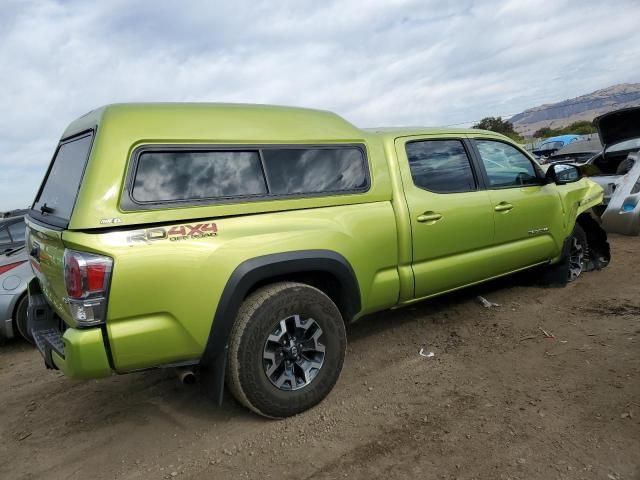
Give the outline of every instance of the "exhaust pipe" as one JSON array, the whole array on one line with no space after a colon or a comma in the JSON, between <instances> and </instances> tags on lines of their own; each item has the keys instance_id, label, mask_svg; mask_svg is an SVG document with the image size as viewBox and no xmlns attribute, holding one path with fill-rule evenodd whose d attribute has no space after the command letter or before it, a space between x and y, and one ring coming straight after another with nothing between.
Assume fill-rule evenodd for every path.
<instances>
[{"instance_id":1,"label":"exhaust pipe","mask_svg":"<svg viewBox=\"0 0 640 480\"><path fill-rule=\"evenodd\" d=\"M178 376L179 381L184 385L192 385L196 383L196 378L195 374L192 369L184 368L176 368L176 372Z\"/></svg>"}]
</instances>

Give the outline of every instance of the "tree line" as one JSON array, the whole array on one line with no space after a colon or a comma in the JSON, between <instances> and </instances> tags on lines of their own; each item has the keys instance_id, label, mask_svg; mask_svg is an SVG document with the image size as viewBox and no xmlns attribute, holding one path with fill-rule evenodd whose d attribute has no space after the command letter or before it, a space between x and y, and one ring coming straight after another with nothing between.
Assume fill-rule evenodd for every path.
<instances>
[{"instance_id":1,"label":"tree line","mask_svg":"<svg viewBox=\"0 0 640 480\"><path fill-rule=\"evenodd\" d=\"M597 132L592 122L588 121L577 121L565 127L559 128L543 127L533 133L533 137L538 138L546 138L559 135L570 134L584 135ZM515 131L512 123L507 120L503 120L502 117L485 117L477 123L473 125L473 128L488 130L502 134L518 142L523 142L524 138Z\"/></svg>"}]
</instances>

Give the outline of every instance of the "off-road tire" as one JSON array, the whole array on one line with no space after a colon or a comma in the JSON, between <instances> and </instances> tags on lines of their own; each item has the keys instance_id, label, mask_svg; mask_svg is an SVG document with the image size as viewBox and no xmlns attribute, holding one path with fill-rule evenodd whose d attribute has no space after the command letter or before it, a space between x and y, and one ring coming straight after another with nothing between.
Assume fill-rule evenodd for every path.
<instances>
[{"instance_id":1,"label":"off-road tire","mask_svg":"<svg viewBox=\"0 0 640 480\"><path fill-rule=\"evenodd\" d=\"M572 280L570 278L570 265L571 245L569 251L563 257L559 263L533 270L532 273L537 272L536 284L546 287L565 287L569 282L574 281L577 277ZM576 224L572 233L567 241L572 245L575 239L581 244L585 255L586 260L589 254L589 247L586 233L580 225ZM582 272L586 271L586 268L583 268Z\"/></svg>"},{"instance_id":2,"label":"off-road tire","mask_svg":"<svg viewBox=\"0 0 640 480\"><path fill-rule=\"evenodd\" d=\"M567 269L567 282L573 282L586 270L586 266L589 258L589 246L587 236L583 228L578 224L576 224L569 240L571 244L570 246L569 259ZM573 246L574 242L578 245L582 253L582 260L581 271L574 278L570 274L571 262L574 248Z\"/></svg>"},{"instance_id":3,"label":"off-road tire","mask_svg":"<svg viewBox=\"0 0 640 480\"><path fill-rule=\"evenodd\" d=\"M309 285L291 282L279 282L260 288L248 296L241 306L231 330L226 371L226 382L230 391L239 402L257 414L271 418L284 418L300 413L318 404L330 393L338 379L343 365L346 348L346 335L344 323L339 310L330 298L321 291ZM304 318L312 318L322 330L322 342L325 348L324 362L311 382L300 389L285 391L278 388L268 378L263 365L263 350L268 337L281 320L294 315L299 315Z\"/></svg>"},{"instance_id":4,"label":"off-road tire","mask_svg":"<svg viewBox=\"0 0 640 480\"><path fill-rule=\"evenodd\" d=\"M28 331L27 324L28 324L27 319L28 299L28 295L23 295L25 296L21 297L16 306L13 320L14 322L14 332L16 332L29 343L34 344L34 340L32 334Z\"/></svg>"}]
</instances>

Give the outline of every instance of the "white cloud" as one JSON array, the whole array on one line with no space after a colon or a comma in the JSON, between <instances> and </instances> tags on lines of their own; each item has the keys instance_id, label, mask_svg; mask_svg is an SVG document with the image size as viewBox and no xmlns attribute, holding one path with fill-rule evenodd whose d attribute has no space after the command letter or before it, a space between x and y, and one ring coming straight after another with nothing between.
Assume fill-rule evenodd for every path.
<instances>
[{"instance_id":1,"label":"white cloud","mask_svg":"<svg viewBox=\"0 0 640 480\"><path fill-rule=\"evenodd\" d=\"M71 120L99 105L122 101L222 101L290 104L334 110L357 125L437 125L472 121L488 115L512 114L528 107L572 97L616 83L637 81L640 68L640 5L636 0L605 2L593 0L548 2L537 0L436 2L432 1L393 1L177 2L164 1L118 2L12 1L4 5L0 25L0 131L0 210L28 205L32 199L61 132Z\"/></svg>"}]
</instances>

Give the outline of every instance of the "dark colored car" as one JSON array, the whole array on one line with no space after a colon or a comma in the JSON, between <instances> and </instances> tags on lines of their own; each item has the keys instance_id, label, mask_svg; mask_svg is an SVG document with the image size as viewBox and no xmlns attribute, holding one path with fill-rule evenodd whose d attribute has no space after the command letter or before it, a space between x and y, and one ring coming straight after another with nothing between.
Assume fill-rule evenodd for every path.
<instances>
[{"instance_id":1,"label":"dark colored car","mask_svg":"<svg viewBox=\"0 0 640 480\"><path fill-rule=\"evenodd\" d=\"M28 211L24 210L14 210L16 211L7 212L0 215L0 254L6 254L24 245L25 241L25 230L24 215Z\"/></svg>"},{"instance_id":2,"label":"dark colored car","mask_svg":"<svg viewBox=\"0 0 640 480\"><path fill-rule=\"evenodd\" d=\"M564 163L571 163L582 164L586 162L594 156L602 151L602 145L596 134L591 138L577 141L569 144L557 151L547 159L546 163L550 164L559 162Z\"/></svg>"},{"instance_id":3,"label":"dark colored car","mask_svg":"<svg viewBox=\"0 0 640 480\"><path fill-rule=\"evenodd\" d=\"M0 343L3 339L21 336L32 342L32 338L27 329L27 284L33 277L33 273L29 264L25 244L25 228L24 215L27 210L16 210L0 214Z\"/></svg>"}]
</instances>

